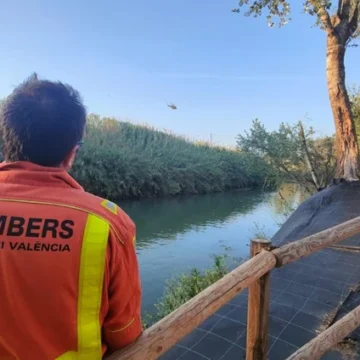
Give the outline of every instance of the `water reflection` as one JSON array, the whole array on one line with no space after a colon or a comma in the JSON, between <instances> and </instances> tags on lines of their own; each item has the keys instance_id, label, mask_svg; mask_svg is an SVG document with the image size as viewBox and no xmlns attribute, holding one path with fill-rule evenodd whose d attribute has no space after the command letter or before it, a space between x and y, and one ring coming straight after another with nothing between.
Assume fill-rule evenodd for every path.
<instances>
[{"instance_id":1,"label":"water reflection","mask_svg":"<svg viewBox=\"0 0 360 360\"><path fill-rule=\"evenodd\" d=\"M270 202L275 213L286 217L296 209L298 205L307 199L311 195L299 186L295 184L283 184L270 198Z\"/></svg>"},{"instance_id":2,"label":"water reflection","mask_svg":"<svg viewBox=\"0 0 360 360\"><path fill-rule=\"evenodd\" d=\"M179 234L183 234L190 231L200 231L209 227L218 227L225 223L230 221L239 214L245 214L252 211L257 205L264 201L266 193L259 191L239 191L235 192L206 195L190 196L165 199L150 199L119 204L130 216L135 222L137 226L138 249L154 244L154 241L163 240L175 240Z\"/></svg>"},{"instance_id":3,"label":"water reflection","mask_svg":"<svg viewBox=\"0 0 360 360\"><path fill-rule=\"evenodd\" d=\"M290 208L295 208L305 195L294 185L287 185L282 187L280 192L265 192L260 190L242 191L196 196L181 197L166 199L155 199L118 203L122 208L130 215L137 225L137 250L139 259L143 290L143 308L148 311L153 311L153 305L162 294L165 282L173 276L196 267L204 270L212 265L212 255L224 253L224 247L231 248L231 256L235 258L247 258L249 251L249 241L260 228L263 234L270 237L276 232L279 226L285 219Z\"/></svg>"}]
</instances>

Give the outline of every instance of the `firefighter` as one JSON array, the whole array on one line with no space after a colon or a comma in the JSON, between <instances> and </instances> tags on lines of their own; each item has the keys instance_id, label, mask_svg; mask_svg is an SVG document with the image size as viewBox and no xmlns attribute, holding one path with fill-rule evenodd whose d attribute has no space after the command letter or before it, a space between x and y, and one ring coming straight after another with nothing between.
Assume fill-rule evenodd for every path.
<instances>
[{"instance_id":1,"label":"firefighter","mask_svg":"<svg viewBox=\"0 0 360 360\"><path fill-rule=\"evenodd\" d=\"M35 74L14 90L1 106L0 121L4 162L0 166L0 359L29 360L44 360L101 359L105 354L124 347L133 342L141 333L140 306L141 292L138 267L135 249L135 226L131 219L114 203L87 193L68 173L82 142L86 121L86 111L77 91L68 85L39 79Z\"/></svg>"}]
</instances>

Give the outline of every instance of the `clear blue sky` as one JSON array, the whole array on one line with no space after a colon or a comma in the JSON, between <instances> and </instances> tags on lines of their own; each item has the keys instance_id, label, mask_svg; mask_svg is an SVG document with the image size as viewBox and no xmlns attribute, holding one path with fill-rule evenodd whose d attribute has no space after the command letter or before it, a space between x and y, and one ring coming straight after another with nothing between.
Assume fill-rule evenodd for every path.
<instances>
[{"instance_id":1,"label":"clear blue sky","mask_svg":"<svg viewBox=\"0 0 360 360\"><path fill-rule=\"evenodd\" d=\"M292 21L283 29L268 29L265 18L258 19L246 18L230 11L237 5L237 0L136 0L73 1L23 0L3 0L0 5L1 54L0 59L0 98L5 96L22 80L35 71L42 77L68 82L80 91L89 111L165 128L192 138L208 140L211 132L214 142L233 145L236 134L250 128L252 119L258 117L270 129L275 129L281 121L294 122L307 115L312 119L305 121L323 134L334 132L326 86L325 69L325 35L318 29L311 28L314 19L301 13L300 5L293 8ZM359 49L349 49L346 62L348 84L360 84ZM166 106L167 101L178 105L178 110L173 111Z\"/></svg>"}]
</instances>

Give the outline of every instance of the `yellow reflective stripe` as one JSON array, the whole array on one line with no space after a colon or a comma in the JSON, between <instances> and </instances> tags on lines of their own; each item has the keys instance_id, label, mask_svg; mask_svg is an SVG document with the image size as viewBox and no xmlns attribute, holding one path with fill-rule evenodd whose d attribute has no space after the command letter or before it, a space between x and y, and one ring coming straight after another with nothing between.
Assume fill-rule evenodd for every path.
<instances>
[{"instance_id":1,"label":"yellow reflective stripe","mask_svg":"<svg viewBox=\"0 0 360 360\"><path fill-rule=\"evenodd\" d=\"M62 355L56 360L87 360L85 359L98 360L102 358L101 327L99 322L103 285L107 243L108 239L110 226L106 221L97 216L90 214L87 219L82 245L80 266L79 283L77 324L78 340L78 347L77 352L69 352Z\"/></svg>"},{"instance_id":2,"label":"yellow reflective stripe","mask_svg":"<svg viewBox=\"0 0 360 360\"><path fill-rule=\"evenodd\" d=\"M106 253L107 244L109 233L109 224L105 221L94 215L89 215L87 221L82 245L79 284L78 311L78 352L83 355L92 356L87 359L101 359L102 355L101 336L101 329L99 321L99 316L101 304Z\"/></svg>"}]
</instances>

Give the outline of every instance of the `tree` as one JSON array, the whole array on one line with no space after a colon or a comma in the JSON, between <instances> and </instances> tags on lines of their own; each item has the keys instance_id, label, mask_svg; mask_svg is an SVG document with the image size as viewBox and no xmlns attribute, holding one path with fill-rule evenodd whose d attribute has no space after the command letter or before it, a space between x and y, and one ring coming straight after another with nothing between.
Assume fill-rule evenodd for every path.
<instances>
[{"instance_id":1,"label":"tree","mask_svg":"<svg viewBox=\"0 0 360 360\"><path fill-rule=\"evenodd\" d=\"M360 35L360 0L337 0L337 6L333 7L330 0L303 0L304 11L316 18L316 24L326 32L327 40L326 65L327 86L336 129L337 166L336 177L348 180L358 180L358 147L349 97L345 84L345 66L344 61L346 49L354 39ZM284 25L288 22L292 3L288 0L239 0L239 7L232 10L239 13L241 8L246 8L245 16L251 16L258 17L265 12L269 26L274 27L277 18L278 26Z\"/></svg>"},{"instance_id":2,"label":"tree","mask_svg":"<svg viewBox=\"0 0 360 360\"><path fill-rule=\"evenodd\" d=\"M311 193L328 185L334 176L336 162L335 160L334 141L333 137L315 138L313 129L304 129L302 122L292 125L282 123L277 131L268 132L263 125L257 120L255 120L250 131L237 137L237 143L240 150L247 153L258 155L273 166L278 172L278 182L289 181L289 180L300 184L307 192Z\"/></svg>"}]
</instances>

